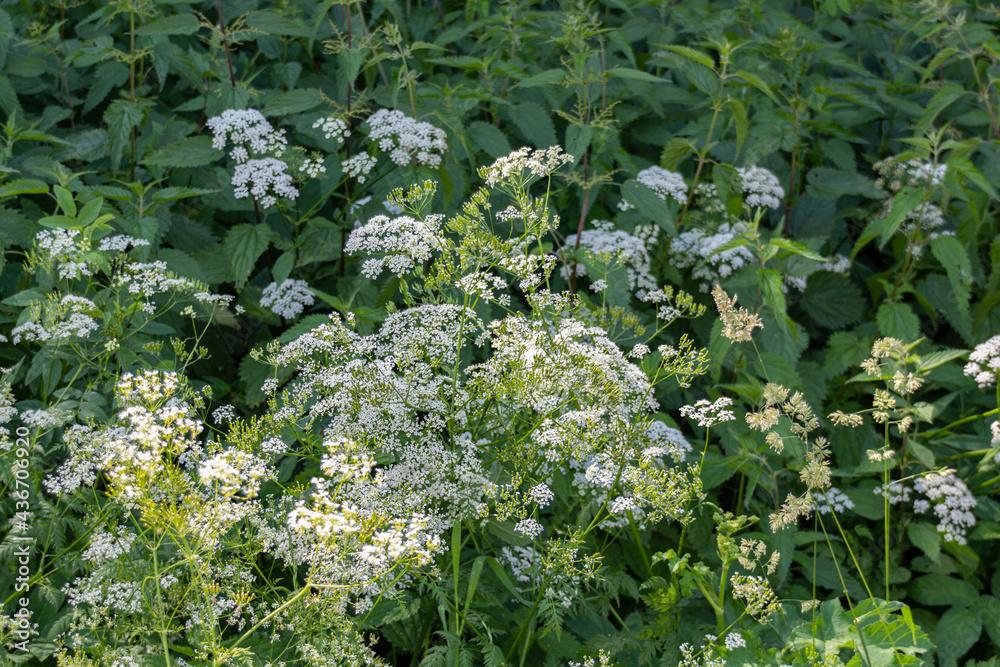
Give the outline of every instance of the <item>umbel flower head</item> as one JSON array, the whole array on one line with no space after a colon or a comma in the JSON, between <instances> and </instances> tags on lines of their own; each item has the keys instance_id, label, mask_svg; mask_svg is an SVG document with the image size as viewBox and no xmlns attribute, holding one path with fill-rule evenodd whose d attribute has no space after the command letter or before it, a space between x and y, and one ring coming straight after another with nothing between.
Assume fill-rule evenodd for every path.
<instances>
[{"instance_id":1,"label":"umbel flower head","mask_svg":"<svg viewBox=\"0 0 1000 667\"><path fill-rule=\"evenodd\" d=\"M255 110L235 110L229 109L205 122L213 132L213 147L223 149L229 144L234 145L229 155L237 164L231 180L236 198L251 197L265 208L275 205L280 197L295 199L298 195L286 163L283 159L287 151L287 140L282 132L276 131L261 113ZM309 167L315 174L320 167Z\"/></svg>"},{"instance_id":2,"label":"umbel flower head","mask_svg":"<svg viewBox=\"0 0 1000 667\"><path fill-rule=\"evenodd\" d=\"M446 132L429 123L418 121L398 110L379 109L366 120L370 128L369 139L380 151L388 153L393 162L400 166L406 166L411 164L425 165L436 169L442 162L442 156L448 149Z\"/></svg>"},{"instance_id":3,"label":"umbel flower head","mask_svg":"<svg viewBox=\"0 0 1000 667\"><path fill-rule=\"evenodd\" d=\"M964 374L974 378L980 388L988 388L994 386L1000 373L1000 335L997 335L978 345L969 356L970 362L964 367Z\"/></svg>"}]
</instances>

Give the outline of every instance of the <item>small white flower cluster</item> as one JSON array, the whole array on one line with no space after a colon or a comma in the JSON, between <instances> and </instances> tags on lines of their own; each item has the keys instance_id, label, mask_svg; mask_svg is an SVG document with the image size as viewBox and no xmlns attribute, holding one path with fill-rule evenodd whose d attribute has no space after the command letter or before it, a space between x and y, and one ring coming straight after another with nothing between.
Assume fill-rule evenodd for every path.
<instances>
[{"instance_id":1,"label":"small white flower cluster","mask_svg":"<svg viewBox=\"0 0 1000 667\"><path fill-rule=\"evenodd\" d=\"M1000 373L1000 335L996 335L975 347L969 356L970 361L964 368L964 374L973 378L982 389L994 386Z\"/></svg>"},{"instance_id":2,"label":"small white flower cluster","mask_svg":"<svg viewBox=\"0 0 1000 667\"><path fill-rule=\"evenodd\" d=\"M687 186L682 175L656 166L652 166L640 171L635 180L652 189L664 202L668 196L682 205L687 203Z\"/></svg>"},{"instance_id":3,"label":"small white flower cluster","mask_svg":"<svg viewBox=\"0 0 1000 667\"><path fill-rule=\"evenodd\" d=\"M26 426L32 427L44 430L54 429L73 421L73 412L51 407L43 410L25 410L20 414L21 422Z\"/></svg>"},{"instance_id":4,"label":"small white flower cluster","mask_svg":"<svg viewBox=\"0 0 1000 667\"><path fill-rule=\"evenodd\" d=\"M269 309L274 313L288 320L294 319L302 313L305 306L310 306L314 304L314 297L307 282L302 280L286 279L279 285L273 282L264 288L260 303L261 307Z\"/></svg>"},{"instance_id":5,"label":"small white flower cluster","mask_svg":"<svg viewBox=\"0 0 1000 667\"><path fill-rule=\"evenodd\" d=\"M598 654L597 661L591 656L585 657L582 662L569 661L568 667L611 667L611 655L607 653L604 649L600 649Z\"/></svg>"},{"instance_id":6,"label":"small white flower cluster","mask_svg":"<svg viewBox=\"0 0 1000 667\"><path fill-rule=\"evenodd\" d=\"M263 460L250 453L234 449L228 449L202 461L198 468L199 479L203 485L227 497L239 494L249 497L256 496L260 482L274 477L273 469Z\"/></svg>"},{"instance_id":7,"label":"small white flower cluster","mask_svg":"<svg viewBox=\"0 0 1000 667\"><path fill-rule=\"evenodd\" d=\"M649 249L655 242L656 230L652 225L637 228L634 234L615 229L612 222L605 220L597 220L591 223L591 228L583 231L579 238L579 247L588 256L605 264L606 272L610 273L619 267L624 267L627 272L630 291L634 291L639 299L643 299L650 290L656 289L657 283L651 272L651 263ZM577 276L588 276L588 268L581 262L575 262ZM570 234L563 245L567 248L576 247L577 234Z\"/></svg>"},{"instance_id":8,"label":"small white flower cluster","mask_svg":"<svg viewBox=\"0 0 1000 667\"><path fill-rule=\"evenodd\" d=\"M774 209L779 208L785 193L777 177L767 169L757 166L737 169L740 179L745 203L751 207L768 207Z\"/></svg>"},{"instance_id":9,"label":"small white flower cluster","mask_svg":"<svg viewBox=\"0 0 1000 667\"><path fill-rule=\"evenodd\" d=\"M648 435L650 442L650 446L643 450L642 458L651 460L658 457L668 456L678 463L683 462L692 448L680 431L660 421L651 421L648 426Z\"/></svg>"},{"instance_id":10,"label":"small white flower cluster","mask_svg":"<svg viewBox=\"0 0 1000 667\"><path fill-rule=\"evenodd\" d=\"M429 123L418 121L398 110L379 109L366 120L370 128L369 139L371 143L377 145L380 151L389 153L393 162L400 166L406 166L411 164L424 165L434 168L441 166L443 153L447 151L447 136L445 132Z\"/></svg>"},{"instance_id":11,"label":"small white flower cluster","mask_svg":"<svg viewBox=\"0 0 1000 667\"><path fill-rule=\"evenodd\" d=\"M118 558L124 554L128 553L135 541L136 536L123 526L119 526L113 531L103 531L91 535L89 547L82 553L82 559L95 565L99 565Z\"/></svg>"},{"instance_id":12,"label":"small white flower cluster","mask_svg":"<svg viewBox=\"0 0 1000 667\"><path fill-rule=\"evenodd\" d=\"M713 285L722 279L727 278L741 268L752 263L755 259L752 253L747 247L741 246L733 247L716 253L716 250L732 241L736 237L747 232L746 222L723 222L713 234L699 228L695 228L681 233L670 242L669 253L672 265L682 269L694 268L691 274L693 278L702 280L700 287L703 292L709 292Z\"/></svg>"},{"instance_id":13,"label":"small white flower cluster","mask_svg":"<svg viewBox=\"0 0 1000 667\"><path fill-rule=\"evenodd\" d=\"M361 252L386 254L385 257L368 259L363 264L362 273L370 279L376 279L386 267L398 277L410 271L417 265L430 259L431 253L444 247L445 239L440 231L445 217L434 213L421 220L408 216L400 216L392 219L384 215L375 215L366 224L351 233L344 250L349 253Z\"/></svg>"},{"instance_id":14,"label":"small white flower cluster","mask_svg":"<svg viewBox=\"0 0 1000 667\"><path fill-rule=\"evenodd\" d=\"M235 145L229 156L237 163L231 181L234 188L234 196L238 198L251 197L265 208L275 205L279 196L294 200L298 195L298 190L292 185L292 177L288 172L288 165L281 159L287 151L287 140L282 132L276 131L261 113L255 110L235 110L229 109L205 122L213 132L213 148L224 149L229 142Z\"/></svg>"},{"instance_id":15,"label":"small white flower cluster","mask_svg":"<svg viewBox=\"0 0 1000 667\"><path fill-rule=\"evenodd\" d=\"M727 397L721 397L714 402L710 402L706 399L701 399L693 405L686 405L681 407L680 414L696 421L699 426L709 428L719 423L736 419L734 413L730 410L723 409L732 405L732 400Z\"/></svg>"},{"instance_id":16,"label":"small white flower cluster","mask_svg":"<svg viewBox=\"0 0 1000 667\"><path fill-rule=\"evenodd\" d=\"M75 279L81 276L92 276L92 271L87 262L83 261L83 248L77 244L76 237L80 234L79 230L54 229L39 232L35 238L38 249L45 252L41 263L54 268L58 262L58 274L61 279Z\"/></svg>"},{"instance_id":17,"label":"small white flower cluster","mask_svg":"<svg viewBox=\"0 0 1000 667\"><path fill-rule=\"evenodd\" d=\"M890 504L897 504L911 501L911 488L898 481L891 481L888 486L888 496ZM876 486L873 490L875 494L885 497L886 493L885 484Z\"/></svg>"},{"instance_id":18,"label":"small white flower cluster","mask_svg":"<svg viewBox=\"0 0 1000 667\"><path fill-rule=\"evenodd\" d=\"M684 643L680 645L679 649L683 658L678 662L677 667L726 667L726 659L716 654L712 644L718 638L714 635L709 634L704 637L708 645L696 653L694 647L689 643Z\"/></svg>"},{"instance_id":19,"label":"small white flower cluster","mask_svg":"<svg viewBox=\"0 0 1000 667\"><path fill-rule=\"evenodd\" d=\"M18 344L21 340L39 342L53 341L60 342L75 338L85 339L100 328L93 316L100 312L94 303L88 299L72 295L64 295L61 300L47 308L45 312L45 326L32 322L26 322L14 328L11 333L14 345Z\"/></svg>"},{"instance_id":20,"label":"small white flower cluster","mask_svg":"<svg viewBox=\"0 0 1000 667\"><path fill-rule=\"evenodd\" d=\"M237 164L233 174L231 183L234 187L234 197L239 198L244 198L252 196L262 207L267 208L277 203L277 196L294 199L298 196L298 191L293 184L292 177L288 172L286 163L276 158L268 157L261 159L253 159Z\"/></svg>"},{"instance_id":21,"label":"small white flower cluster","mask_svg":"<svg viewBox=\"0 0 1000 667\"><path fill-rule=\"evenodd\" d=\"M926 498L913 501L914 512L924 513L932 509L939 522L937 526L938 531L943 534L945 540L966 545L966 532L976 524L976 519L971 510L977 505L977 501L963 481L952 472L945 474L935 472L914 479L914 488Z\"/></svg>"},{"instance_id":22,"label":"small white flower cluster","mask_svg":"<svg viewBox=\"0 0 1000 667\"><path fill-rule=\"evenodd\" d=\"M728 650L734 650L738 648L742 648L746 646L746 642L740 633L733 631L728 634L725 639L725 645Z\"/></svg>"},{"instance_id":23,"label":"small white flower cluster","mask_svg":"<svg viewBox=\"0 0 1000 667\"><path fill-rule=\"evenodd\" d=\"M228 142L235 145L230 155L237 163L244 163L249 157L250 153L280 157L284 154L287 146L287 140L282 133L276 131L260 112L254 109L238 110L231 109L223 111L221 115L210 118L206 121L206 126L213 131L213 148L224 150Z\"/></svg>"},{"instance_id":24,"label":"small white flower cluster","mask_svg":"<svg viewBox=\"0 0 1000 667\"><path fill-rule=\"evenodd\" d=\"M854 508L854 503L850 498L836 487L831 486L825 491L811 491L814 509L821 514L828 514L832 512L839 513L843 513L845 510Z\"/></svg>"},{"instance_id":25,"label":"small white flower cluster","mask_svg":"<svg viewBox=\"0 0 1000 667\"><path fill-rule=\"evenodd\" d=\"M351 178L356 178L359 184L363 184L371 170L377 165L377 159L365 153L361 153L342 162L342 169L344 174Z\"/></svg>"},{"instance_id":26,"label":"small white flower cluster","mask_svg":"<svg viewBox=\"0 0 1000 667\"><path fill-rule=\"evenodd\" d=\"M325 138L330 139L335 139L339 145L343 144L345 139L351 136L351 132L346 122L342 119L335 116L327 116L329 117L319 119L314 122L313 129L320 128Z\"/></svg>"},{"instance_id":27,"label":"small white flower cluster","mask_svg":"<svg viewBox=\"0 0 1000 667\"><path fill-rule=\"evenodd\" d=\"M488 186L493 187L499 184L515 182L522 185L531 177L547 177L562 165L573 161L573 156L564 153L560 146L553 146L547 149L540 149L532 151L531 147L524 147L504 157L498 159L488 167L479 168L479 174L486 182Z\"/></svg>"},{"instance_id":28,"label":"small white flower cluster","mask_svg":"<svg viewBox=\"0 0 1000 667\"><path fill-rule=\"evenodd\" d=\"M851 262L848 257L841 255L836 255L825 262L819 263L816 268L817 271L823 271L840 274L845 274L849 272L851 268Z\"/></svg>"},{"instance_id":29,"label":"small white flower cluster","mask_svg":"<svg viewBox=\"0 0 1000 667\"><path fill-rule=\"evenodd\" d=\"M995 421L990 425L991 433L991 444L995 446L996 445L1000 445L1000 421Z\"/></svg>"},{"instance_id":30,"label":"small white flower cluster","mask_svg":"<svg viewBox=\"0 0 1000 667\"><path fill-rule=\"evenodd\" d=\"M544 527L534 518L528 518L520 520L515 526L514 530L532 539L536 538L544 531Z\"/></svg>"},{"instance_id":31,"label":"small white flower cluster","mask_svg":"<svg viewBox=\"0 0 1000 667\"><path fill-rule=\"evenodd\" d=\"M500 277L488 272L473 272L455 282L457 287L470 296L482 299L489 302L494 302L504 307L509 307L511 303L510 294L506 291L507 283ZM500 290L500 294L495 294L493 290Z\"/></svg>"},{"instance_id":32,"label":"small white flower cluster","mask_svg":"<svg viewBox=\"0 0 1000 667\"><path fill-rule=\"evenodd\" d=\"M936 188L942 184L948 170L947 164L940 164L936 165L929 161L916 159L902 160L898 158L890 158L876 163L872 166L881 176L876 182L877 189L885 189L892 193L897 193L903 186Z\"/></svg>"},{"instance_id":33,"label":"small white flower cluster","mask_svg":"<svg viewBox=\"0 0 1000 667\"><path fill-rule=\"evenodd\" d=\"M129 247L136 248L150 245L149 241L143 239L139 239L126 235L116 235L101 240L97 250L104 252L124 252L128 251Z\"/></svg>"}]
</instances>

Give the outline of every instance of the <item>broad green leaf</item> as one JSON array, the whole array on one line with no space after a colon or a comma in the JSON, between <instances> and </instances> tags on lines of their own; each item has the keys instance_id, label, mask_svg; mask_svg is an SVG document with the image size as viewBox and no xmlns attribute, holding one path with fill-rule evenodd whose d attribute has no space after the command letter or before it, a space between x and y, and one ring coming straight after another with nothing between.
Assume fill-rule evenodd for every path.
<instances>
[{"instance_id":1,"label":"broad green leaf","mask_svg":"<svg viewBox=\"0 0 1000 667\"><path fill-rule=\"evenodd\" d=\"M237 288L241 289L246 283L251 271L259 258L268 247L274 234L270 228L262 224L258 225L240 224L230 229L223 242L223 246L229 258Z\"/></svg>"},{"instance_id":2,"label":"broad green leaf","mask_svg":"<svg viewBox=\"0 0 1000 667\"><path fill-rule=\"evenodd\" d=\"M566 129L566 152L574 157L574 159L577 163L581 160L593 137L593 131L590 125L585 125L581 126L573 124L569 124Z\"/></svg>"},{"instance_id":3,"label":"broad green leaf","mask_svg":"<svg viewBox=\"0 0 1000 667\"><path fill-rule=\"evenodd\" d=\"M8 78L0 73L0 108L9 116L17 112L19 117L23 116L23 112L15 89Z\"/></svg>"},{"instance_id":4,"label":"broad green leaf","mask_svg":"<svg viewBox=\"0 0 1000 667\"><path fill-rule=\"evenodd\" d=\"M714 61L709 55L686 46L676 45L666 45L664 48L683 57L694 61L708 68L714 69L715 65Z\"/></svg>"},{"instance_id":5,"label":"broad green leaf","mask_svg":"<svg viewBox=\"0 0 1000 667\"><path fill-rule=\"evenodd\" d=\"M664 145L660 155L660 166L665 169L674 171L679 163L693 148L690 140L683 137L674 137Z\"/></svg>"},{"instance_id":6,"label":"broad green leaf","mask_svg":"<svg viewBox=\"0 0 1000 667\"><path fill-rule=\"evenodd\" d=\"M315 32L301 20L296 18L290 18L276 11L253 11L248 14L246 21L246 26L259 30L266 34L291 37L298 37L315 38Z\"/></svg>"},{"instance_id":7,"label":"broad green leaf","mask_svg":"<svg viewBox=\"0 0 1000 667\"><path fill-rule=\"evenodd\" d=\"M504 107L500 113L509 121L537 148L544 149L559 144L549 111L536 102L526 101L518 104L512 108Z\"/></svg>"},{"instance_id":8,"label":"broad green leaf","mask_svg":"<svg viewBox=\"0 0 1000 667\"><path fill-rule=\"evenodd\" d=\"M776 319L779 323L783 321L787 313L786 301L785 296L781 289L783 285L783 280L781 274L776 270L771 269L763 272L761 283L761 293L765 304L774 312Z\"/></svg>"},{"instance_id":9,"label":"broad green leaf","mask_svg":"<svg viewBox=\"0 0 1000 667\"><path fill-rule=\"evenodd\" d=\"M264 115L269 117L290 115L304 112L321 105L323 101L319 90L312 88L304 88L286 92L279 95L266 105L263 111Z\"/></svg>"},{"instance_id":10,"label":"broad green leaf","mask_svg":"<svg viewBox=\"0 0 1000 667\"><path fill-rule=\"evenodd\" d=\"M566 73L564 69L549 69L521 80L517 82L516 87L523 88L530 88L548 85L561 82L565 79Z\"/></svg>"},{"instance_id":11,"label":"broad green leaf","mask_svg":"<svg viewBox=\"0 0 1000 667\"><path fill-rule=\"evenodd\" d=\"M152 201L157 202L165 202L205 195L217 192L219 191L215 189L210 189L192 188L181 186L172 186L154 191L152 195Z\"/></svg>"},{"instance_id":12,"label":"broad green leaf","mask_svg":"<svg viewBox=\"0 0 1000 667\"><path fill-rule=\"evenodd\" d=\"M895 337L906 343L915 341L919 336L919 322L909 305L901 303L887 303L882 304L877 311L876 318L880 332L885 336Z\"/></svg>"},{"instance_id":13,"label":"broad green leaf","mask_svg":"<svg viewBox=\"0 0 1000 667\"><path fill-rule=\"evenodd\" d=\"M921 549L926 556L933 561L937 561L939 555L941 550L941 536L935 527L925 522L919 521L914 521L907 526L907 534L914 545Z\"/></svg>"},{"instance_id":14,"label":"broad green leaf","mask_svg":"<svg viewBox=\"0 0 1000 667\"><path fill-rule=\"evenodd\" d=\"M113 168L116 170L126 150L130 145L130 139L133 129L139 128L144 121L148 103L139 102L132 104L127 100L115 100L105 112L103 118L108 130L108 141Z\"/></svg>"},{"instance_id":15,"label":"broad green leaf","mask_svg":"<svg viewBox=\"0 0 1000 667\"><path fill-rule=\"evenodd\" d=\"M212 147L212 137L205 135L185 138L177 143L154 151L146 157L143 161L146 166L171 168L182 167L197 167L212 164L224 156L223 151Z\"/></svg>"},{"instance_id":16,"label":"broad green leaf","mask_svg":"<svg viewBox=\"0 0 1000 667\"><path fill-rule=\"evenodd\" d=\"M56 184L53 188L53 193L58 203L64 214L71 217L75 217L77 213L77 207L72 193L64 187Z\"/></svg>"},{"instance_id":17,"label":"broad green leaf","mask_svg":"<svg viewBox=\"0 0 1000 667\"><path fill-rule=\"evenodd\" d=\"M826 258L812 251L803 243L788 239L777 237L770 239L769 243L782 249L792 253L815 261L822 262L826 261Z\"/></svg>"},{"instance_id":18,"label":"broad green leaf","mask_svg":"<svg viewBox=\"0 0 1000 667\"><path fill-rule=\"evenodd\" d=\"M800 303L803 309L816 323L825 328L837 330L860 321L864 315L866 303L860 289L846 276L824 271L810 275Z\"/></svg>"},{"instance_id":19,"label":"broad green leaf","mask_svg":"<svg viewBox=\"0 0 1000 667\"><path fill-rule=\"evenodd\" d=\"M670 234L674 234L674 217L665 202L652 190L648 187L639 183L634 179L629 179L622 186L621 190L623 199L662 229Z\"/></svg>"},{"instance_id":20,"label":"broad green leaf","mask_svg":"<svg viewBox=\"0 0 1000 667\"><path fill-rule=\"evenodd\" d=\"M1000 198L996 190L993 186L973 164L972 162L965 158L952 155L947 161L948 167L958 172L984 192L988 194L994 200Z\"/></svg>"},{"instance_id":21,"label":"broad green leaf","mask_svg":"<svg viewBox=\"0 0 1000 667\"><path fill-rule=\"evenodd\" d=\"M810 195L819 199L834 199L847 195L858 195L876 199L879 195L879 191L875 189L873 180L862 174L852 171L827 167L817 167L810 170L806 177L808 184L807 190Z\"/></svg>"},{"instance_id":22,"label":"broad green leaf","mask_svg":"<svg viewBox=\"0 0 1000 667\"><path fill-rule=\"evenodd\" d=\"M272 269L272 273L274 278L274 282L280 285L288 278L294 266L295 255L295 251L285 251L278 259L275 263Z\"/></svg>"},{"instance_id":23,"label":"broad green leaf","mask_svg":"<svg viewBox=\"0 0 1000 667\"><path fill-rule=\"evenodd\" d=\"M962 608L957 606L950 609L943 614L937 626L935 634L940 667L954 667L979 638L982 630L982 620L980 611L976 608Z\"/></svg>"},{"instance_id":24,"label":"broad green leaf","mask_svg":"<svg viewBox=\"0 0 1000 667\"><path fill-rule=\"evenodd\" d=\"M734 98L730 98L728 102L731 111L733 115L737 139L737 145L738 149L742 147L747 137L749 128L746 110L742 103Z\"/></svg>"},{"instance_id":25,"label":"broad green leaf","mask_svg":"<svg viewBox=\"0 0 1000 667\"><path fill-rule=\"evenodd\" d=\"M200 27L198 20L193 14L178 14L157 19L136 29L134 34L147 36L158 35L191 35L198 31Z\"/></svg>"},{"instance_id":26,"label":"broad green leaf","mask_svg":"<svg viewBox=\"0 0 1000 667\"><path fill-rule=\"evenodd\" d=\"M981 595L976 604L981 613L983 627L997 649L1000 649L1000 599L991 595Z\"/></svg>"},{"instance_id":27,"label":"broad green leaf","mask_svg":"<svg viewBox=\"0 0 1000 667\"><path fill-rule=\"evenodd\" d=\"M964 607L972 604L978 599L979 595L974 586L968 582L961 579L940 574L926 574L912 581L908 586L909 595L920 604L931 606L949 606L956 605Z\"/></svg>"},{"instance_id":28,"label":"broad green leaf","mask_svg":"<svg viewBox=\"0 0 1000 667\"><path fill-rule=\"evenodd\" d=\"M481 151L493 159L505 156L512 152L507 136L499 129L493 125L482 121L471 121L468 126L468 131L474 145Z\"/></svg>"},{"instance_id":29,"label":"broad green leaf","mask_svg":"<svg viewBox=\"0 0 1000 667\"><path fill-rule=\"evenodd\" d=\"M608 75L624 79L655 83L665 83L664 78L636 69L619 67L613 67L607 70Z\"/></svg>"}]
</instances>

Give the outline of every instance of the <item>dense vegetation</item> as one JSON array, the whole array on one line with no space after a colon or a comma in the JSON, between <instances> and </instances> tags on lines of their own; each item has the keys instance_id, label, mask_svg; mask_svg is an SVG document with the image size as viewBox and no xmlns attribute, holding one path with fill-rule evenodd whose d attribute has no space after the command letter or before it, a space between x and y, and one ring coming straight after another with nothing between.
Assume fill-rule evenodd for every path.
<instances>
[{"instance_id":1,"label":"dense vegetation","mask_svg":"<svg viewBox=\"0 0 1000 667\"><path fill-rule=\"evenodd\" d=\"M366 665L1000 665L1000 74L1000 9L980 0L414 1L54 0L0 3L0 294L1 653L6 664L79 666Z\"/></svg>"}]
</instances>

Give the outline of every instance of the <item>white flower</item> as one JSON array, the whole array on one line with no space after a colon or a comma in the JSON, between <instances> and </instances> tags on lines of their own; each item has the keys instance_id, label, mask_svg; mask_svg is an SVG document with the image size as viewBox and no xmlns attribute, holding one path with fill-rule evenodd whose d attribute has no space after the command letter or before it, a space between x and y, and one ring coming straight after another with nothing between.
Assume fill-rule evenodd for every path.
<instances>
[{"instance_id":1,"label":"white flower","mask_svg":"<svg viewBox=\"0 0 1000 667\"><path fill-rule=\"evenodd\" d=\"M326 139L335 139L339 145L343 144L345 139L349 137L351 134L346 122L342 119L334 116L330 116L325 118L321 118L315 121L312 127L315 129L320 127Z\"/></svg>"},{"instance_id":2,"label":"white flower","mask_svg":"<svg viewBox=\"0 0 1000 667\"><path fill-rule=\"evenodd\" d=\"M286 279L279 285L273 282L264 289L260 304L263 307L286 319L294 319L303 312L305 306L310 306L314 304L314 297L306 281L291 279Z\"/></svg>"},{"instance_id":3,"label":"white flower","mask_svg":"<svg viewBox=\"0 0 1000 667\"><path fill-rule=\"evenodd\" d=\"M953 474L931 473L914 479L914 489L926 497L927 505L922 507L924 512L932 508L939 521L937 528L946 541L952 541L958 544L966 544L966 531L975 525L976 519L971 510L977 505L977 501L963 481ZM913 509L918 510L916 501Z\"/></svg>"},{"instance_id":4,"label":"white flower","mask_svg":"<svg viewBox=\"0 0 1000 667\"><path fill-rule=\"evenodd\" d=\"M643 299L648 292L656 288L657 283L651 272L651 261L648 249L655 243L657 233L653 225L638 227L633 234L615 229L613 223L606 220L596 220L591 223L591 228L584 230L580 237L579 248L588 256L605 264L609 272L622 268L626 270L630 289L636 292L638 298ZM596 292L604 291L608 284L601 278L592 284L591 289ZM588 276L588 270L582 262L576 262L576 276ZM576 247L577 235L572 233L566 239L564 246L568 248Z\"/></svg>"},{"instance_id":5,"label":"white flower","mask_svg":"<svg viewBox=\"0 0 1000 667\"><path fill-rule=\"evenodd\" d=\"M704 427L710 427L717 423L735 419L734 412L722 409L732 404L732 400L726 397L722 397L711 403L705 399L698 400L693 406L689 405L683 406L680 410L680 414L691 418L697 421L698 425Z\"/></svg>"},{"instance_id":6,"label":"white flower","mask_svg":"<svg viewBox=\"0 0 1000 667\"><path fill-rule=\"evenodd\" d=\"M105 252L110 251L114 251L123 252L127 250L130 245L133 248L150 245L149 241L142 239L137 239L127 235L115 235L101 240L98 249Z\"/></svg>"},{"instance_id":7,"label":"white flower","mask_svg":"<svg viewBox=\"0 0 1000 667\"><path fill-rule=\"evenodd\" d=\"M785 193L776 176L767 169L756 166L737 169L741 182L746 204L752 207L768 207L774 209L779 208Z\"/></svg>"},{"instance_id":8,"label":"white flower","mask_svg":"<svg viewBox=\"0 0 1000 667\"><path fill-rule=\"evenodd\" d=\"M993 387L1000 372L1000 335L997 335L978 345L969 356L970 362L964 367L964 374L974 378L981 389Z\"/></svg>"},{"instance_id":9,"label":"white flower","mask_svg":"<svg viewBox=\"0 0 1000 667\"><path fill-rule=\"evenodd\" d=\"M365 153L361 153L342 162L342 168L345 175L352 178L356 178L359 184L363 184L367 176L377 163L377 159Z\"/></svg>"},{"instance_id":10,"label":"white flower","mask_svg":"<svg viewBox=\"0 0 1000 667\"><path fill-rule=\"evenodd\" d=\"M747 232L747 223L741 221L722 223L715 232L711 233L700 228L695 228L681 233L671 241L668 252L671 264L679 268L694 268L691 274L693 278L703 280L700 284L702 291L708 292L714 284L732 275L745 265L751 264L755 259L752 253L746 246L735 246L721 251L717 251L737 237Z\"/></svg>"},{"instance_id":11,"label":"white flower","mask_svg":"<svg viewBox=\"0 0 1000 667\"><path fill-rule=\"evenodd\" d=\"M406 166L412 163L438 168L442 161L442 155L447 149L447 136L444 131L428 123L418 121L397 110L380 109L366 120L370 128L369 139L372 144L377 145L380 151L389 153L392 160L399 166Z\"/></svg>"},{"instance_id":12,"label":"white flower","mask_svg":"<svg viewBox=\"0 0 1000 667\"><path fill-rule=\"evenodd\" d=\"M515 525L514 530L523 534L533 539L539 536L544 530L543 526L536 520L532 518L527 518L520 521Z\"/></svg>"},{"instance_id":13,"label":"white flower","mask_svg":"<svg viewBox=\"0 0 1000 667\"><path fill-rule=\"evenodd\" d=\"M637 173L636 180L653 190L664 202L668 196L672 198L682 205L687 202L687 186L683 178L680 174L666 170L658 166L652 166Z\"/></svg>"},{"instance_id":14,"label":"white flower","mask_svg":"<svg viewBox=\"0 0 1000 667\"><path fill-rule=\"evenodd\" d=\"M522 183L530 177L547 177L562 165L573 161L573 156L563 153L561 147L553 146L547 149L540 149L532 151L531 147L524 147L504 157L497 159L491 166L479 168L479 174L491 188L503 182L515 181ZM528 177L523 173L527 171Z\"/></svg>"},{"instance_id":15,"label":"white flower","mask_svg":"<svg viewBox=\"0 0 1000 667\"><path fill-rule=\"evenodd\" d=\"M835 487L832 486L825 491L813 491L809 494L812 496L814 509L823 514L828 514L832 512L842 513L847 509L854 509L854 502L845 494Z\"/></svg>"},{"instance_id":16,"label":"white flower","mask_svg":"<svg viewBox=\"0 0 1000 667\"><path fill-rule=\"evenodd\" d=\"M368 259L363 265L362 272L370 279L374 279L387 267L394 275L401 276L411 270L415 265L430 259L432 252L443 247L444 239L440 232L445 216L435 214L421 220L406 216L400 216L392 219L384 215L373 216L366 224L352 232L345 247L345 252L352 253L362 251L370 254L381 253L387 257Z\"/></svg>"},{"instance_id":17,"label":"white flower","mask_svg":"<svg viewBox=\"0 0 1000 667\"><path fill-rule=\"evenodd\" d=\"M725 645L728 650L733 650L737 648L741 648L746 646L746 642L740 633L736 632L730 632L725 639Z\"/></svg>"},{"instance_id":18,"label":"white flower","mask_svg":"<svg viewBox=\"0 0 1000 667\"><path fill-rule=\"evenodd\" d=\"M231 157L238 163L244 162L249 158L248 147L254 154L280 157L284 154L287 141L283 135L275 130L259 111L251 109L245 110L224 110L220 116L212 117L206 121L206 126L213 131L213 147L223 150L229 141L237 147L231 152Z\"/></svg>"},{"instance_id":19,"label":"white flower","mask_svg":"<svg viewBox=\"0 0 1000 667\"><path fill-rule=\"evenodd\" d=\"M280 160L273 158L249 160L236 166L231 182L234 187L234 197L239 198L253 197L264 209L276 204L278 196L294 200L298 195L298 190L293 186L291 175L287 173L287 165Z\"/></svg>"},{"instance_id":20,"label":"white flower","mask_svg":"<svg viewBox=\"0 0 1000 667\"><path fill-rule=\"evenodd\" d=\"M539 483L531 489L528 494L531 499L532 500L541 507L546 507L554 498L554 494L545 483Z\"/></svg>"}]
</instances>

